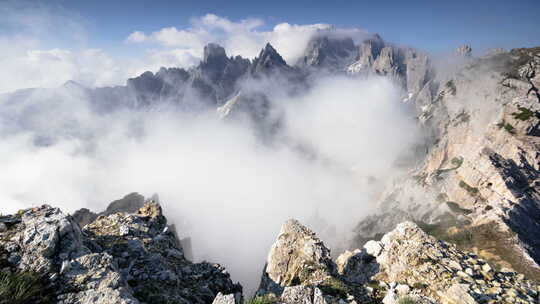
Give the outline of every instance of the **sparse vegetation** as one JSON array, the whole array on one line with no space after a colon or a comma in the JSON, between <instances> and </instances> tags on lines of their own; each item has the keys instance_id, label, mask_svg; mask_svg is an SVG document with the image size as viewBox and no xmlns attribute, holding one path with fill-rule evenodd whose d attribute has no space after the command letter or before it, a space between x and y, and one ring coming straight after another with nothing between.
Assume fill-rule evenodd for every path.
<instances>
[{"instance_id":1,"label":"sparse vegetation","mask_svg":"<svg viewBox=\"0 0 540 304\"><path fill-rule=\"evenodd\" d=\"M457 90L456 86L453 80L449 80L446 84L446 87L448 87L450 94L454 95L456 94Z\"/></svg>"},{"instance_id":2,"label":"sparse vegetation","mask_svg":"<svg viewBox=\"0 0 540 304\"><path fill-rule=\"evenodd\" d=\"M30 272L20 272L16 273L6 272L0 272L0 304L9 304L44 303L51 303L50 297L45 295L47 288L46 283L38 273Z\"/></svg>"},{"instance_id":3,"label":"sparse vegetation","mask_svg":"<svg viewBox=\"0 0 540 304\"><path fill-rule=\"evenodd\" d=\"M504 129L511 134L515 134L515 130L513 126L508 123L507 122L504 126Z\"/></svg>"},{"instance_id":4,"label":"sparse vegetation","mask_svg":"<svg viewBox=\"0 0 540 304\"><path fill-rule=\"evenodd\" d=\"M472 211L464 208L461 208L458 204L454 202L449 201L447 202L446 203L451 211L456 213L468 215L468 214L472 213Z\"/></svg>"},{"instance_id":5,"label":"sparse vegetation","mask_svg":"<svg viewBox=\"0 0 540 304\"><path fill-rule=\"evenodd\" d=\"M516 119L520 120L525 121L529 119L533 116L536 115L531 110L524 107L518 107L518 110L519 112L512 113L512 116Z\"/></svg>"},{"instance_id":6,"label":"sparse vegetation","mask_svg":"<svg viewBox=\"0 0 540 304\"><path fill-rule=\"evenodd\" d=\"M477 226L469 226L470 223L464 222L460 222L454 217L450 217L445 220L434 224L429 224L422 222L416 222L426 233L438 239L454 244L461 250L477 252L483 258L490 262L490 265L496 269L501 267L501 262L509 263L515 270L526 275L527 278L540 282L540 271L528 266L516 252L513 243L513 237L511 233L501 231L491 224L485 224ZM413 286L415 288L419 287Z\"/></svg>"},{"instance_id":7,"label":"sparse vegetation","mask_svg":"<svg viewBox=\"0 0 540 304\"><path fill-rule=\"evenodd\" d=\"M416 304L416 301L412 298L408 296L403 296L402 298L401 296L398 302L400 304Z\"/></svg>"},{"instance_id":8,"label":"sparse vegetation","mask_svg":"<svg viewBox=\"0 0 540 304\"><path fill-rule=\"evenodd\" d=\"M442 203L446 202L448 199L448 197L446 193L441 193L437 195L436 200L437 202Z\"/></svg>"},{"instance_id":9,"label":"sparse vegetation","mask_svg":"<svg viewBox=\"0 0 540 304\"><path fill-rule=\"evenodd\" d=\"M323 293L325 293L329 295L336 296L342 298L346 298L349 291L349 288L341 281L333 277L328 277L319 287Z\"/></svg>"},{"instance_id":10,"label":"sparse vegetation","mask_svg":"<svg viewBox=\"0 0 540 304\"><path fill-rule=\"evenodd\" d=\"M272 304L277 303L277 299L275 295L271 294L265 294L267 295L258 296L246 301L245 304Z\"/></svg>"},{"instance_id":11,"label":"sparse vegetation","mask_svg":"<svg viewBox=\"0 0 540 304\"><path fill-rule=\"evenodd\" d=\"M472 196L477 196L479 193L479 189L475 187L473 187L469 185L465 182L462 179L459 183L459 187L463 188L464 189Z\"/></svg>"},{"instance_id":12,"label":"sparse vegetation","mask_svg":"<svg viewBox=\"0 0 540 304\"><path fill-rule=\"evenodd\" d=\"M465 123L470 121L470 115L464 110L458 114L455 119L455 123L454 125L456 126L462 123Z\"/></svg>"},{"instance_id":13,"label":"sparse vegetation","mask_svg":"<svg viewBox=\"0 0 540 304\"><path fill-rule=\"evenodd\" d=\"M439 175L443 173L459 169L463 163L464 159L460 156L461 157L454 157L450 162L453 166L454 167L443 169L438 169L435 173L437 178L438 177L439 179Z\"/></svg>"},{"instance_id":14,"label":"sparse vegetation","mask_svg":"<svg viewBox=\"0 0 540 304\"><path fill-rule=\"evenodd\" d=\"M499 129L503 129L503 128L509 133L513 135L515 135L516 134L515 129L512 125L508 123L504 120L503 120L497 124L497 126Z\"/></svg>"},{"instance_id":15,"label":"sparse vegetation","mask_svg":"<svg viewBox=\"0 0 540 304\"><path fill-rule=\"evenodd\" d=\"M459 156L461 157L456 157L452 158L451 163L455 166L457 167L455 169L459 168L463 163L464 160L463 157Z\"/></svg>"}]
</instances>

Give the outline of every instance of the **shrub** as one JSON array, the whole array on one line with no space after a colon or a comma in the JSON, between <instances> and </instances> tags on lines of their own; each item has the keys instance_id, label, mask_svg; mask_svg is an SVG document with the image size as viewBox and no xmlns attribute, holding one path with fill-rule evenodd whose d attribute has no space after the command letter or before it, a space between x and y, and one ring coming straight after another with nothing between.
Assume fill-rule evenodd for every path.
<instances>
[{"instance_id":1,"label":"shrub","mask_svg":"<svg viewBox=\"0 0 540 304\"><path fill-rule=\"evenodd\" d=\"M504 129L511 134L515 134L515 130L513 126L508 123L507 122L504 126Z\"/></svg>"},{"instance_id":2,"label":"shrub","mask_svg":"<svg viewBox=\"0 0 540 304\"><path fill-rule=\"evenodd\" d=\"M518 110L519 112L512 113L512 117L513 115L515 119L519 119L520 120L525 121L529 119L533 116L534 116L534 112L526 108L522 107L518 107Z\"/></svg>"},{"instance_id":3,"label":"shrub","mask_svg":"<svg viewBox=\"0 0 540 304\"><path fill-rule=\"evenodd\" d=\"M511 134L515 134L515 130L513 126L505 121L506 120L503 120L497 124L497 127L500 129L504 128L505 130Z\"/></svg>"}]
</instances>

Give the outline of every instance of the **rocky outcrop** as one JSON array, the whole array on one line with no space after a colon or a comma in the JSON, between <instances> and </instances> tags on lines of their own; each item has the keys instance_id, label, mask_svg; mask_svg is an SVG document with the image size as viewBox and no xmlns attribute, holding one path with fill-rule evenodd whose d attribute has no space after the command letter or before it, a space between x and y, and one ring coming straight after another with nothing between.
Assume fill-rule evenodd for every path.
<instances>
[{"instance_id":1,"label":"rocky outcrop","mask_svg":"<svg viewBox=\"0 0 540 304\"><path fill-rule=\"evenodd\" d=\"M337 257L335 264L329 257L329 249L316 237L312 231L295 220L289 220L283 226L277 240L271 248L262 278L260 288L255 299L265 303L382 303L386 304L411 303L441 304L484 303L535 303L539 300L540 285L526 279L524 275L507 268L498 269L474 253L461 251L453 244L438 240L424 232L420 227L412 222L403 222L382 237L380 241L370 240L362 248L346 252Z\"/></svg>"},{"instance_id":2,"label":"rocky outcrop","mask_svg":"<svg viewBox=\"0 0 540 304\"><path fill-rule=\"evenodd\" d=\"M111 202L106 209L106 210L100 213L95 213L86 208L79 209L72 215L73 219L82 227L94 221L98 216L103 215L110 215L119 212L131 213L135 213L140 208L144 205L145 197L135 192L129 194L125 196L121 199Z\"/></svg>"},{"instance_id":3,"label":"rocky outcrop","mask_svg":"<svg viewBox=\"0 0 540 304\"><path fill-rule=\"evenodd\" d=\"M379 270L372 278L387 289L387 294L395 294L415 298L425 298L437 303L535 303L538 299L538 286L531 281L526 280L523 275L508 269L495 270L491 265L475 254L463 252L457 249L455 245L440 241L428 235L412 222L405 222L400 224L392 231L384 235L381 241L369 241L364 247L363 252L376 258L370 264L376 264ZM374 266L367 265L368 272Z\"/></svg>"},{"instance_id":4,"label":"rocky outcrop","mask_svg":"<svg viewBox=\"0 0 540 304\"><path fill-rule=\"evenodd\" d=\"M260 289L267 290L279 289L279 287L289 286L303 282L313 283L321 281L335 273L335 268L330 255L330 251L324 245L322 241L315 236L315 233L295 220L288 220L282 227L277 240L273 245L269 253Z\"/></svg>"},{"instance_id":5,"label":"rocky outcrop","mask_svg":"<svg viewBox=\"0 0 540 304\"><path fill-rule=\"evenodd\" d=\"M189 303L211 303L219 292L230 294L241 293L241 286L232 282L227 272L220 265L205 263L192 263L185 258L178 240L163 215L159 204L150 201L132 215L123 212L100 216L94 221L81 229L72 217L55 208L46 205L21 211L17 214L0 218L5 229L0 230L0 264L3 273L18 274L42 278L31 284L40 284L37 289L41 291L40 297L59 303L161 303L166 302Z\"/></svg>"},{"instance_id":6,"label":"rocky outcrop","mask_svg":"<svg viewBox=\"0 0 540 304\"><path fill-rule=\"evenodd\" d=\"M312 231L295 220L288 220L282 227L277 239L271 247L256 296L283 303L334 303L338 301L349 303L356 301L369 301L371 297L362 286L351 284L338 274L337 267L330 257L330 251L318 237Z\"/></svg>"},{"instance_id":7,"label":"rocky outcrop","mask_svg":"<svg viewBox=\"0 0 540 304\"><path fill-rule=\"evenodd\" d=\"M414 49L405 47L398 47L394 45L386 43L380 36L374 35L373 37L365 40L359 46L355 61L350 63L346 69L348 75L378 75L390 77L406 91L406 95L404 101L414 100L422 94L429 93L421 91L429 91L431 94L433 84L429 82L434 78L434 71L428 56Z\"/></svg>"}]
</instances>

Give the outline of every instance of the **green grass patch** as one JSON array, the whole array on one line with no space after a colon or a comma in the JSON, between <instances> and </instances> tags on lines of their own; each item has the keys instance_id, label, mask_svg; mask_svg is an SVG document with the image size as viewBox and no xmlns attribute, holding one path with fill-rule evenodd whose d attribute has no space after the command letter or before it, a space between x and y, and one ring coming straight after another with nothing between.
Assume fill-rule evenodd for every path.
<instances>
[{"instance_id":1,"label":"green grass patch","mask_svg":"<svg viewBox=\"0 0 540 304\"><path fill-rule=\"evenodd\" d=\"M271 294L266 294L268 295L257 296L249 300L245 301L245 304L273 304L278 302L278 300L275 295Z\"/></svg>"},{"instance_id":2,"label":"green grass patch","mask_svg":"<svg viewBox=\"0 0 540 304\"><path fill-rule=\"evenodd\" d=\"M6 272L0 272L0 304L15 304L38 303L52 303L51 296L47 295L48 287L42 276L34 272L20 272L16 273Z\"/></svg>"},{"instance_id":3,"label":"green grass patch","mask_svg":"<svg viewBox=\"0 0 540 304\"><path fill-rule=\"evenodd\" d=\"M323 283L322 284L318 286L321 291L326 294L342 298L346 298L349 292L349 288L346 284L339 280L333 277L328 277L330 278L325 279Z\"/></svg>"},{"instance_id":4,"label":"green grass patch","mask_svg":"<svg viewBox=\"0 0 540 304\"><path fill-rule=\"evenodd\" d=\"M408 296L403 296L399 298L398 303L399 304L416 304L416 301L412 298Z\"/></svg>"}]
</instances>

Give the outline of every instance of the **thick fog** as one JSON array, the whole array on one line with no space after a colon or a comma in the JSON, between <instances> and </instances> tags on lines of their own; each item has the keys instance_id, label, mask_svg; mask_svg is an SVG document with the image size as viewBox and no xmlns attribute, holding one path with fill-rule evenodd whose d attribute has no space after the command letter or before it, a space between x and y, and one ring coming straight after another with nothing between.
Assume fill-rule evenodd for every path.
<instances>
[{"instance_id":1,"label":"thick fog","mask_svg":"<svg viewBox=\"0 0 540 304\"><path fill-rule=\"evenodd\" d=\"M355 222L373 207L372 184L393 174L395 161L418 137L415 120L406 112L406 106L399 101L401 92L388 80L379 77L366 80L336 77L319 80L309 90L294 97L267 92L282 116L281 126L272 140L260 140L251 123L237 119L221 119L215 110L195 114L170 108L152 108L144 110L121 110L99 115L93 112L83 92L75 86L21 92L0 96L0 167L0 198L3 214L42 203L61 207L70 213L83 206L96 211L104 209L109 202L135 190L147 197L157 192L169 220L177 224L180 237L191 236L195 259L219 262L227 266L234 279L240 280L249 291L256 287L268 250L284 220L294 217L312 225L330 245L345 241Z\"/></svg>"},{"instance_id":2,"label":"thick fog","mask_svg":"<svg viewBox=\"0 0 540 304\"><path fill-rule=\"evenodd\" d=\"M402 170L396 163L420 137L415 120L401 101L403 93L387 79L334 77L315 80L308 89L289 97L281 82L270 79L242 83L242 92L262 92L271 101L273 112L278 116L279 126L261 138L261 126L238 115L221 119L215 108L193 114L173 106L153 106L141 109L121 109L96 113L87 90L74 83L62 84L69 80L91 87L124 84L127 79L148 70L156 71L162 66L190 67L200 61L204 44L215 41L226 47L228 54L254 58L266 42L271 42L289 63L293 64L303 52L309 39L322 32L348 36L358 41L370 35L361 29L336 29L327 24L291 24L283 22L268 28L261 19L232 20L211 14L193 18L187 28L165 27L154 32L141 32L136 29L120 43L127 51L115 56L106 50L92 48L88 43L85 22L79 15L52 4L9 0L0 3L1 25L11 30L0 33L1 51L0 98L0 213L13 213L19 209L46 203L71 212L83 207L100 212L112 201L134 191L149 197L157 192L169 222L177 224L179 236L191 238L195 260L207 260L225 265L235 280L240 280L249 293L256 288L269 249L284 221L294 216L310 226L333 248L345 248L355 222L372 209L383 181ZM207 103L195 99L186 101L194 105ZM24 90L31 87L55 88Z\"/></svg>"}]
</instances>

